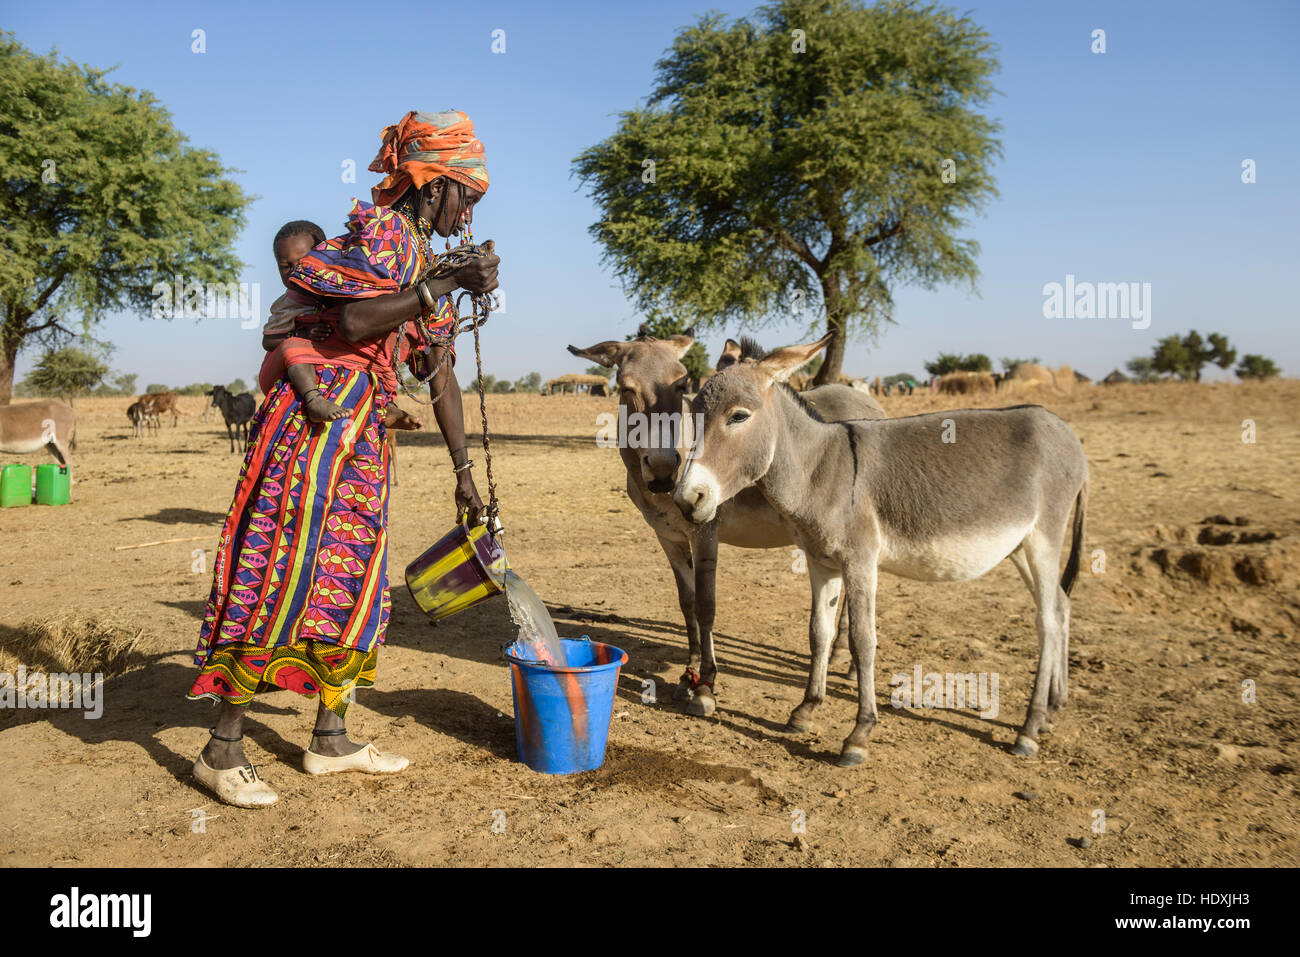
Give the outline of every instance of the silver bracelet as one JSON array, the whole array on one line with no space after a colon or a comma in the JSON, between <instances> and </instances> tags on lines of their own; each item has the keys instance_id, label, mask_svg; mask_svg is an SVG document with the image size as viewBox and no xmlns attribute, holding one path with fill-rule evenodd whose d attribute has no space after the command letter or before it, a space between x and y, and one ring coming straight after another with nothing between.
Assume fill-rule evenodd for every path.
<instances>
[{"instance_id":1,"label":"silver bracelet","mask_svg":"<svg viewBox=\"0 0 1300 957\"><path fill-rule=\"evenodd\" d=\"M466 462L459 466L453 466L452 473L458 473L472 468L473 464L472 460L467 459Z\"/></svg>"}]
</instances>

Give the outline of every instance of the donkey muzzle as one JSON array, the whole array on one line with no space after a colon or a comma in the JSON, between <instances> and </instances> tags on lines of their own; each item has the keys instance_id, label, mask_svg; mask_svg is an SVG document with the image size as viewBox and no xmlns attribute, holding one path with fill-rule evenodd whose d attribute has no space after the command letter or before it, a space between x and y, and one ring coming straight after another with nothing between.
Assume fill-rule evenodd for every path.
<instances>
[{"instance_id":1,"label":"donkey muzzle","mask_svg":"<svg viewBox=\"0 0 1300 957\"><path fill-rule=\"evenodd\" d=\"M715 515L719 499L716 483L709 480L709 476L701 476L699 467L691 468L689 476L684 476L674 495L674 501L685 518L693 523L700 524L710 521Z\"/></svg>"}]
</instances>

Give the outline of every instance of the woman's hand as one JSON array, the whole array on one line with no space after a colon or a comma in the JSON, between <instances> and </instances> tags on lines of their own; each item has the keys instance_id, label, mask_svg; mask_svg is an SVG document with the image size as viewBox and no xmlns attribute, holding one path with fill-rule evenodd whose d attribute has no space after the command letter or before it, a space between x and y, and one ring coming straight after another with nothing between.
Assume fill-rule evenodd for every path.
<instances>
[{"instance_id":1,"label":"woman's hand","mask_svg":"<svg viewBox=\"0 0 1300 957\"><path fill-rule=\"evenodd\" d=\"M485 513L485 509L468 468L457 474L457 484L455 494L458 515L469 512L468 523L471 527L480 523Z\"/></svg>"},{"instance_id":2,"label":"woman's hand","mask_svg":"<svg viewBox=\"0 0 1300 957\"><path fill-rule=\"evenodd\" d=\"M493 253L473 260L465 265L453 271L450 275L457 283L461 287L472 292L490 292L498 287L498 269L501 258Z\"/></svg>"},{"instance_id":3,"label":"woman's hand","mask_svg":"<svg viewBox=\"0 0 1300 957\"><path fill-rule=\"evenodd\" d=\"M310 323L296 323L293 332L293 336L306 339L313 342L320 342L331 337L333 330L327 322L312 322Z\"/></svg>"}]
</instances>

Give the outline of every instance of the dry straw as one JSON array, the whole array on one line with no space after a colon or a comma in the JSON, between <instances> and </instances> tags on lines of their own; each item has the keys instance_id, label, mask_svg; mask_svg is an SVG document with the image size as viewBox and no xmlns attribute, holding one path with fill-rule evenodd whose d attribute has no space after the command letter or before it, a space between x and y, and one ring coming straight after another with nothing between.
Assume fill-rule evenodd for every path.
<instances>
[{"instance_id":1,"label":"dry straw","mask_svg":"<svg viewBox=\"0 0 1300 957\"><path fill-rule=\"evenodd\" d=\"M0 626L0 670L13 672L18 664L25 664L29 670L69 673L101 673L107 676L124 672L145 659L140 647L148 642L145 628L104 617L74 613L24 619L17 627Z\"/></svg>"}]
</instances>

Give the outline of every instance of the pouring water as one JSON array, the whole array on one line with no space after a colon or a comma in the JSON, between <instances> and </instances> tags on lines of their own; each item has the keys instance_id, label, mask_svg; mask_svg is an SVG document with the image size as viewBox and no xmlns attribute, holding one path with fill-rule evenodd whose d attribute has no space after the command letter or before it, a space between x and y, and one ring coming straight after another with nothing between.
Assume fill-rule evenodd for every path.
<instances>
[{"instance_id":1,"label":"pouring water","mask_svg":"<svg viewBox=\"0 0 1300 957\"><path fill-rule=\"evenodd\" d=\"M507 568L504 584L511 619L519 627L517 643L537 660L556 666L565 666L564 653L553 621L544 603L531 587L511 569Z\"/></svg>"}]
</instances>

